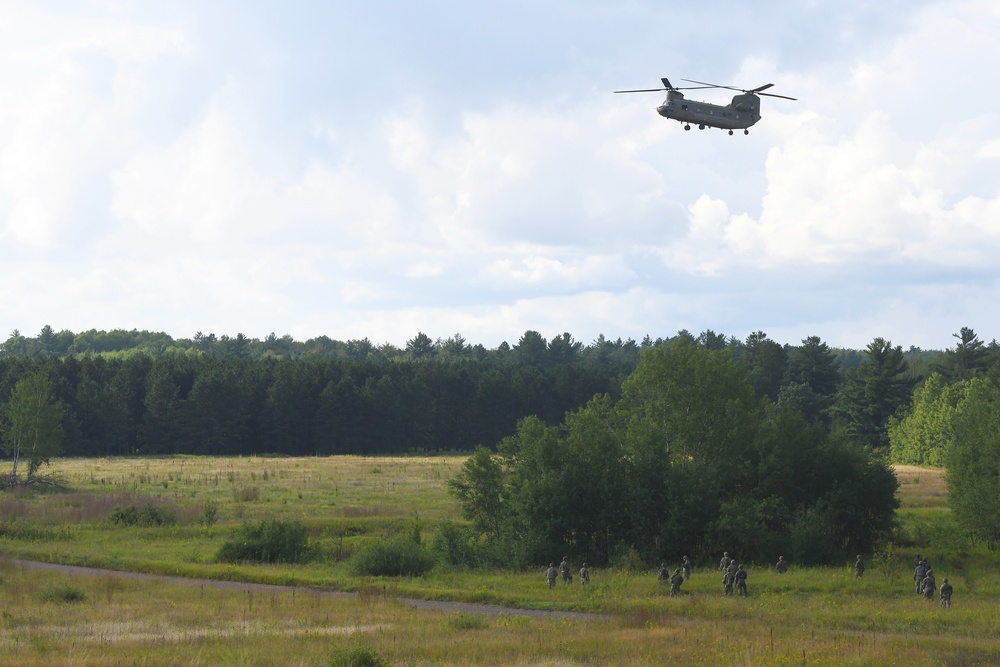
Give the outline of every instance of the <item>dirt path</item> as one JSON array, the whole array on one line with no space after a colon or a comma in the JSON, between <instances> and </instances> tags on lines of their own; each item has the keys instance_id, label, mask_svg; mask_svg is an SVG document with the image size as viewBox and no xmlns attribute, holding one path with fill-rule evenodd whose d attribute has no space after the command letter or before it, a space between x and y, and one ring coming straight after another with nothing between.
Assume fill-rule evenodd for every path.
<instances>
[{"instance_id":1,"label":"dirt path","mask_svg":"<svg viewBox=\"0 0 1000 667\"><path fill-rule=\"evenodd\" d=\"M113 576L136 581L160 582L182 585L206 586L219 589L268 593L285 593L295 591L317 596L345 599L359 599L358 593L321 590L303 587L204 579L198 579L166 575L160 575L11 559L11 565L30 570L45 570L80 576ZM397 601L419 609L432 610L454 613L462 612L471 614L523 616L533 618L546 618L585 620L610 620L612 616L578 612L523 609L475 603L425 600L397 597Z\"/></svg>"}]
</instances>

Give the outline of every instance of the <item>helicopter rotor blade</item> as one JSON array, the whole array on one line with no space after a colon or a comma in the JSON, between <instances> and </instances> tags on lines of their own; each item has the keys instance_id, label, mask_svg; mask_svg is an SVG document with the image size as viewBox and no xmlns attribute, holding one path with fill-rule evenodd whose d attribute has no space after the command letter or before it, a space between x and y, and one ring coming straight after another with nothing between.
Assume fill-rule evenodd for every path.
<instances>
[{"instance_id":1,"label":"helicopter rotor blade","mask_svg":"<svg viewBox=\"0 0 1000 667\"><path fill-rule=\"evenodd\" d=\"M662 92L667 89L661 88L657 88L655 89L648 89L626 90L618 90L612 92L614 93L631 93L654 92Z\"/></svg>"},{"instance_id":2,"label":"helicopter rotor blade","mask_svg":"<svg viewBox=\"0 0 1000 667\"><path fill-rule=\"evenodd\" d=\"M730 86L721 85L709 83L686 79L682 79L692 83L696 83L705 88L717 88L726 89L744 92L749 92L742 89Z\"/></svg>"},{"instance_id":3,"label":"helicopter rotor blade","mask_svg":"<svg viewBox=\"0 0 1000 667\"><path fill-rule=\"evenodd\" d=\"M773 97L797 101L797 98L781 95L769 93L755 93L759 95Z\"/></svg>"},{"instance_id":4,"label":"helicopter rotor blade","mask_svg":"<svg viewBox=\"0 0 1000 667\"><path fill-rule=\"evenodd\" d=\"M771 93L761 92L774 86L774 83L769 83L751 90L742 89L736 87L713 84L685 79L684 80L694 83L698 83L706 87L719 88L743 92L749 94L754 94L792 100L797 102L797 98Z\"/></svg>"}]
</instances>

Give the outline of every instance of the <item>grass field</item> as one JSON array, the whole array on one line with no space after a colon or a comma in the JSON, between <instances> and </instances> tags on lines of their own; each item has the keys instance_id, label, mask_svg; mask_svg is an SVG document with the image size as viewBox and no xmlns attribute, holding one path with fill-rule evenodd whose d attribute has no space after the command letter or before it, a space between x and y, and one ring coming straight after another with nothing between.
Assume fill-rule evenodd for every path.
<instances>
[{"instance_id":1,"label":"grass field","mask_svg":"<svg viewBox=\"0 0 1000 667\"><path fill-rule=\"evenodd\" d=\"M433 572L425 577L387 580L349 577L345 560L365 543L419 526L426 540L440 518L458 519L458 506L447 496L445 483L464 461L460 457L378 458L182 458L58 460L51 467L72 489L65 493L0 495L0 642L0 665L313 665L350 664L435 665L820 665L824 664L971 665L1000 663L1000 576L995 555L965 542L948 513L946 488L941 471L899 467L902 526L896 544L869 558L868 575L858 581L848 567L796 568L781 576L763 566L750 568L749 598L723 598L718 574L710 567L696 569L680 598L669 598L652 573L592 570L593 585L546 588L542 572ZM304 566L219 565L213 557L221 544L243 520L295 518L307 525L321 557ZM198 577L304 585L318 590L360 590L358 597L344 598L299 591L256 593L160 582L136 582L113 576L80 576L25 570L9 562L11 557ZM535 619L512 612L500 616L413 609L402 597L461 600L530 608L603 612L613 619ZM948 576L955 587L955 605L950 611L916 597L911 585L912 557L918 551L929 556L939 577ZM115 506L151 503L176 517L173 526L124 528L106 519Z\"/></svg>"}]
</instances>

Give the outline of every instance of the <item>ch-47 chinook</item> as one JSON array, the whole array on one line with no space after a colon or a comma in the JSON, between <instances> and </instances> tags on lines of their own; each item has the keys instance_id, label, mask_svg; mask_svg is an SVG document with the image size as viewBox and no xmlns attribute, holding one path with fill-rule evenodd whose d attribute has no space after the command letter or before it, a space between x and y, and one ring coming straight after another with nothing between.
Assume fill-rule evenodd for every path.
<instances>
[{"instance_id":1,"label":"ch-47 chinook","mask_svg":"<svg viewBox=\"0 0 1000 667\"><path fill-rule=\"evenodd\" d=\"M734 129L743 129L745 134L749 134L748 128L760 120L760 95L792 100L796 98L762 92L774 85L770 83L751 90L684 79L682 80L700 85L680 88L672 86L668 78L661 78L664 88L613 91L617 93L658 92L666 90L667 95L663 103L656 109L661 116L681 122L686 130L691 130L691 124L695 124L703 131L707 126L728 130L731 136ZM731 103L726 106L686 99L680 90L709 89L714 88L739 91L741 94L733 96Z\"/></svg>"}]
</instances>

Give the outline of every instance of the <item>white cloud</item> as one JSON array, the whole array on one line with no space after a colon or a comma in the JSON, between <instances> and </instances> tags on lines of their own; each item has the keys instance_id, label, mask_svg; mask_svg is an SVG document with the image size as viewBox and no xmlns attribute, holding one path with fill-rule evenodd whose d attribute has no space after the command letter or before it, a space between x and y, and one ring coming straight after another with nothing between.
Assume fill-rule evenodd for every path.
<instances>
[{"instance_id":1,"label":"white cloud","mask_svg":"<svg viewBox=\"0 0 1000 667\"><path fill-rule=\"evenodd\" d=\"M679 31L666 49L660 40L607 38L607 24L663 15L659 5L573 14L580 40L559 39L562 51L544 58L545 39L532 45L534 69L442 39L436 52L416 55L394 82L375 79L367 63L387 63L406 50L393 42L352 41L352 65L294 9L265 15L250 7L236 30L196 3L164 18L129 6L88 6L58 15L18 8L0 28L0 250L7 274L1 287L10 327L155 328L186 336L197 330L263 335L272 330L403 343L421 329L435 337L461 332L470 342L514 341L528 328L550 337L567 330L578 338L664 336L682 328L742 334L761 328L799 338L813 334L861 345L873 330L899 341L941 328L942 346L978 303L995 301L1000 204L1000 72L986 65L1000 56L995 2L920 3L900 22L864 6L856 17L817 23L823 8L787 5L795 28L710 50L694 31ZM742 86L775 81L774 91L800 100L765 100L763 120L747 136L691 131L656 116L657 95L611 96L610 89L667 75L726 80L733 70ZM754 13L739 14L739 25L715 9L717 36L746 32ZM492 78L456 82L447 76L489 61ZM677 55L679 72L636 71L666 54ZM378 34L379 17L365 12L356 34ZM355 11L344 9L337 28L349 32ZM696 91L707 99L725 100L728 91ZM506 43L497 32L474 46ZM965 279L974 298L956 298Z\"/></svg>"}]
</instances>

